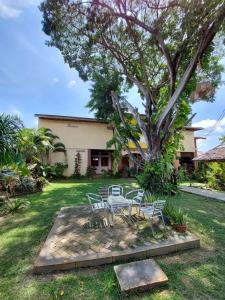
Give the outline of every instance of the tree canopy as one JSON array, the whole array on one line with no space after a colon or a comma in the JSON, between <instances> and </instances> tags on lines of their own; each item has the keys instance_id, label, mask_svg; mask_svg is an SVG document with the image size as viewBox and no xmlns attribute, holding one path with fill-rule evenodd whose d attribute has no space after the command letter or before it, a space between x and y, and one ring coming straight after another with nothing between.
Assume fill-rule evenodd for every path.
<instances>
[{"instance_id":1,"label":"tree canopy","mask_svg":"<svg viewBox=\"0 0 225 300\"><path fill-rule=\"evenodd\" d=\"M115 113L115 109L114 109L111 95L111 91L115 91L117 93L118 97L122 99L122 85L123 79L118 72L110 72L107 68L103 68L103 69L93 75L92 82L93 82L92 87L90 90L91 94L90 96L90 100L86 105L89 109L95 113L95 117L100 120L109 121L111 122L113 118L113 114Z\"/></svg>"},{"instance_id":2,"label":"tree canopy","mask_svg":"<svg viewBox=\"0 0 225 300\"><path fill-rule=\"evenodd\" d=\"M142 99L145 112L145 116L141 116L136 107L132 106L125 98L118 97L118 90L112 90L111 94L114 107L119 114L121 126L132 136L132 129L124 113L124 106L137 122L137 126L147 145L147 151L142 151L136 131L133 136L133 141L143 160L150 161L157 158L176 131L180 130L188 120L187 116L190 111L191 95L198 83L210 82L213 91L218 86L222 69L218 44L222 39L220 32L224 30L225 4L224 0L169 0L165 1L145 0L89 0L85 1L79 0L70 1L66 0L46 0L41 4L40 8L43 13L43 30L50 38L47 44L58 48L71 68L75 68L83 80L94 79L96 74L100 74L103 67L107 66L110 75L117 72L126 87L136 86ZM207 93L206 100L210 101L214 100L214 93Z\"/></svg>"}]
</instances>

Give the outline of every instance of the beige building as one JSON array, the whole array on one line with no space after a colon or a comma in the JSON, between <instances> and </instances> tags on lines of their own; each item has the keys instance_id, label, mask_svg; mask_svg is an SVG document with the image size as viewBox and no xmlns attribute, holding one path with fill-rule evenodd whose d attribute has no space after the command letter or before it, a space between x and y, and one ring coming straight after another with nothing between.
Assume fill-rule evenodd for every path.
<instances>
[{"instance_id":1,"label":"beige building","mask_svg":"<svg viewBox=\"0 0 225 300\"><path fill-rule=\"evenodd\" d=\"M85 174L88 166L91 166L95 168L96 174L100 174L105 171L111 170L112 166L112 157L113 149L107 149L106 143L113 137L113 128L108 123L99 121L93 118L74 117L53 115L36 114L35 116L38 117L38 127L45 127L51 129L53 133L57 135L62 143L65 145L67 152L66 158L68 165L68 167L65 172L65 176L69 176L74 173L75 161L75 156L79 151L81 158L81 175ZM177 168L180 164L193 168L194 166L192 160L197 152L196 145L196 141L194 135L194 131L202 129L200 128L186 127L184 133L183 150L177 153L177 159L173 162ZM52 153L50 160L52 164L65 161L65 157L63 153ZM122 171L126 166L130 168L135 166L125 153L124 154L120 166L120 171ZM143 143L143 148L146 147Z\"/></svg>"}]
</instances>

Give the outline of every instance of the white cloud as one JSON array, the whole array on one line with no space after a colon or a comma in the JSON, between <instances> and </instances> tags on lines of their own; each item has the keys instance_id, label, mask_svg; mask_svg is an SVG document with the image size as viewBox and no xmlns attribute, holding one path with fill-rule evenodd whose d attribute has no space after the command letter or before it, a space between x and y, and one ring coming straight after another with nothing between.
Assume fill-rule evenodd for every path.
<instances>
[{"instance_id":1,"label":"white cloud","mask_svg":"<svg viewBox=\"0 0 225 300\"><path fill-rule=\"evenodd\" d=\"M195 127L203 127L205 129L211 130L209 129L213 128L213 129L214 132L221 133L225 132L225 117L217 124L216 125L217 121L218 120L212 119L208 119L202 120L193 124L191 124ZM215 128L212 127L214 127L215 125Z\"/></svg>"},{"instance_id":2,"label":"white cloud","mask_svg":"<svg viewBox=\"0 0 225 300\"><path fill-rule=\"evenodd\" d=\"M22 10L31 6L37 6L39 5L41 1L39 0L0 0L0 18L6 19L11 18L15 18L19 16L22 12Z\"/></svg>"},{"instance_id":3,"label":"white cloud","mask_svg":"<svg viewBox=\"0 0 225 300\"><path fill-rule=\"evenodd\" d=\"M193 124L191 124L195 127L198 127L209 128L215 125L216 121L217 120L210 119L206 119L201 121L200 121Z\"/></svg>"},{"instance_id":4,"label":"white cloud","mask_svg":"<svg viewBox=\"0 0 225 300\"><path fill-rule=\"evenodd\" d=\"M74 80L70 80L67 84L67 88L72 88L76 85L76 81Z\"/></svg>"},{"instance_id":5,"label":"white cloud","mask_svg":"<svg viewBox=\"0 0 225 300\"><path fill-rule=\"evenodd\" d=\"M7 4L0 0L0 17L4 19L13 18L14 18L18 17L21 13L22 11Z\"/></svg>"},{"instance_id":6,"label":"white cloud","mask_svg":"<svg viewBox=\"0 0 225 300\"><path fill-rule=\"evenodd\" d=\"M59 82L59 78L55 77L53 79L52 77L52 81L55 83L58 83Z\"/></svg>"}]
</instances>

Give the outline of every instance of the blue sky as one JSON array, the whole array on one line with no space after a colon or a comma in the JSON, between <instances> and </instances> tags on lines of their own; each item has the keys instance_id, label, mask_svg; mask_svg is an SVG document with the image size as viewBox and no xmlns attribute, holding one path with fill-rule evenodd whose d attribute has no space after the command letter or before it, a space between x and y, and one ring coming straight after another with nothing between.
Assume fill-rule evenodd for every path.
<instances>
[{"instance_id":1,"label":"blue sky","mask_svg":"<svg viewBox=\"0 0 225 300\"><path fill-rule=\"evenodd\" d=\"M12 113L20 115L26 126L33 127L37 124L34 115L36 113L55 114L81 116L92 116L85 106L89 98L89 92L90 84L79 79L77 72L71 69L65 64L61 55L57 49L48 47L45 44L46 37L42 30L41 19L41 15L37 7L39 0L0 0L0 34L1 38L0 49L1 62L0 67L0 113ZM193 112L197 112L197 115L193 121L194 125L206 127L204 131L195 133L199 136L203 136L209 131L225 108L225 86L221 86L216 95L216 101L213 103L205 103L201 102L197 103L193 106ZM207 140L199 143L199 149L204 151L218 144L218 137L225 133L225 117L219 125L207 138ZM129 95L130 100L134 105L136 102L136 94L133 90Z\"/></svg>"}]
</instances>

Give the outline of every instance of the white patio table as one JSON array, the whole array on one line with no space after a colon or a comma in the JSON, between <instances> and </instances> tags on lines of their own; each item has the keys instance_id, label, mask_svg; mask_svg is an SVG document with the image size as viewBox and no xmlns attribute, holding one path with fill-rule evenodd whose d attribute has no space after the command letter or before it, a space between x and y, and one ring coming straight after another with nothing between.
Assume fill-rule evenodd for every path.
<instances>
[{"instance_id":1,"label":"white patio table","mask_svg":"<svg viewBox=\"0 0 225 300\"><path fill-rule=\"evenodd\" d=\"M130 219L132 208L132 201L128 199L127 199L120 195L118 196L110 195L107 201L110 207L110 210L112 214L112 220L114 224L114 217L116 214L119 215L124 215L123 210L125 208L127 208L129 212L129 217Z\"/></svg>"}]
</instances>

